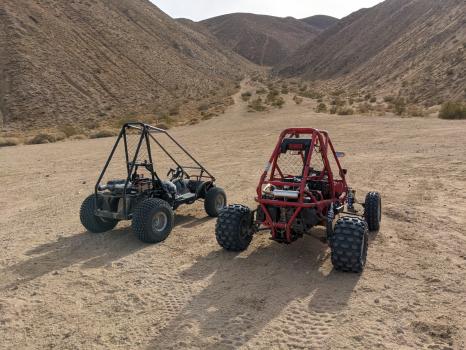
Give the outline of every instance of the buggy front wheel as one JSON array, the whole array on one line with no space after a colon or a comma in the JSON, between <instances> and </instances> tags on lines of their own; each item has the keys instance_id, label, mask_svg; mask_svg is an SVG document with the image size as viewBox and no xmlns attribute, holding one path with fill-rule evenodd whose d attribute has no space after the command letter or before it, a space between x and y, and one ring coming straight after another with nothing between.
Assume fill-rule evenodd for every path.
<instances>
[{"instance_id":1,"label":"buggy front wheel","mask_svg":"<svg viewBox=\"0 0 466 350\"><path fill-rule=\"evenodd\" d=\"M154 198L150 198L143 201L136 209L133 214L132 225L133 230L141 241L148 243L157 243L165 240L171 232L174 226L174 213L170 205L164 200Z\"/></svg>"},{"instance_id":2,"label":"buggy front wheel","mask_svg":"<svg viewBox=\"0 0 466 350\"><path fill-rule=\"evenodd\" d=\"M366 222L361 219L353 217L343 217L336 222L334 233L329 241L331 249L331 260L333 265L336 270L347 272L361 273L365 267L368 249L368 227Z\"/></svg>"},{"instance_id":3,"label":"buggy front wheel","mask_svg":"<svg viewBox=\"0 0 466 350\"><path fill-rule=\"evenodd\" d=\"M220 212L227 204L227 198L225 192L222 188L217 187L213 187L206 193L204 205L206 213L212 217L218 217Z\"/></svg>"},{"instance_id":4,"label":"buggy front wheel","mask_svg":"<svg viewBox=\"0 0 466 350\"><path fill-rule=\"evenodd\" d=\"M381 195L377 192L371 192L367 194L365 201L365 219L368 225L369 231L373 232L374 231L378 231L380 228L381 219L382 215L382 206Z\"/></svg>"},{"instance_id":5,"label":"buggy front wheel","mask_svg":"<svg viewBox=\"0 0 466 350\"><path fill-rule=\"evenodd\" d=\"M220 213L216 225L216 239L220 246L229 251L243 251L247 249L252 240L253 232L252 213L248 207L241 205L232 205L225 207Z\"/></svg>"},{"instance_id":6,"label":"buggy front wheel","mask_svg":"<svg viewBox=\"0 0 466 350\"><path fill-rule=\"evenodd\" d=\"M80 220L82 224L89 232L96 233L103 233L112 230L117 224L119 220L108 219L102 218L95 215L96 201L100 199L93 194L85 199L82 204L80 210Z\"/></svg>"}]
</instances>

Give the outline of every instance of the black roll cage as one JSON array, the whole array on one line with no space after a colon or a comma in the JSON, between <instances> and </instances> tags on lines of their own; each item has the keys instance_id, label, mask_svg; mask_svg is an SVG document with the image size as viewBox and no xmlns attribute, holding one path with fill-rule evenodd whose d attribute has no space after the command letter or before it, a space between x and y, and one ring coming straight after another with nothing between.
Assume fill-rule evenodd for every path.
<instances>
[{"instance_id":1,"label":"black roll cage","mask_svg":"<svg viewBox=\"0 0 466 350\"><path fill-rule=\"evenodd\" d=\"M202 181L214 183L216 178L203 166L179 143L165 130L163 129L139 122L130 122L123 125L115 143L94 188L95 192L95 208L98 208L97 200L100 186L103 178L114 156L119 144L123 139L127 173L123 193L120 197L123 198L123 212L126 218L128 218L127 207L127 203L126 199L128 196L127 190L133 173L138 166L144 166L151 174L152 188L156 188L157 183L161 189L162 181L153 166L152 151L151 142L155 142L160 148L181 171L187 179L193 179L197 181ZM197 166L184 166L180 164L160 142L156 137L157 134L163 134L188 156ZM132 161L128 150L128 142L127 138L129 130L139 130L140 135ZM136 163L143 144L147 147L148 161L140 164Z\"/></svg>"}]
</instances>

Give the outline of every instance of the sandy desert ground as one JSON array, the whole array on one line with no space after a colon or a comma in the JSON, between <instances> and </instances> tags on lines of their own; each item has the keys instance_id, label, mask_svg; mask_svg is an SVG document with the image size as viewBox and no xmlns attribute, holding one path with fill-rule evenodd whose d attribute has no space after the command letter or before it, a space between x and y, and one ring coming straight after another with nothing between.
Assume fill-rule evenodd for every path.
<instances>
[{"instance_id":1,"label":"sandy desert ground","mask_svg":"<svg viewBox=\"0 0 466 350\"><path fill-rule=\"evenodd\" d=\"M372 236L366 270L362 275L337 273L332 270L328 247L310 236L288 246L271 242L266 234L257 236L248 250L240 254L226 253L217 245L214 234L215 221L205 216L202 203L179 209L174 231L166 241L157 245L142 244L132 233L127 223L121 223L114 231L99 235L90 234L81 227L78 215L81 202L90 192L114 139L90 140L0 149L1 194L0 199L0 349L228 349L233 348L284 349L465 349L466 342L466 121L444 121L436 119L405 119L392 117L334 116L314 113L309 103L264 113L247 113L245 103L238 101L222 116L194 126L175 128L172 132L217 176L219 184L227 190L229 201L253 205L254 190L259 173L269 156L279 132L288 126L311 126L328 130L338 149L347 153L344 164L349 170L350 183L362 197L369 190L381 191L384 202L382 230Z\"/></svg>"}]
</instances>

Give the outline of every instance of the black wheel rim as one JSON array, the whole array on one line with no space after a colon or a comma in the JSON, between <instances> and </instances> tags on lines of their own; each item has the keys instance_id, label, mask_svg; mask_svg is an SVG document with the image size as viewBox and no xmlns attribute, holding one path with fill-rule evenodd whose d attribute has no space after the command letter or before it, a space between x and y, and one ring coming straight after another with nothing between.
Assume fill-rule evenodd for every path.
<instances>
[{"instance_id":1,"label":"black wheel rim","mask_svg":"<svg viewBox=\"0 0 466 350\"><path fill-rule=\"evenodd\" d=\"M165 230L168 224L168 217L166 213L162 212L158 212L156 213L155 213L152 219L152 230L155 232L161 232Z\"/></svg>"}]
</instances>

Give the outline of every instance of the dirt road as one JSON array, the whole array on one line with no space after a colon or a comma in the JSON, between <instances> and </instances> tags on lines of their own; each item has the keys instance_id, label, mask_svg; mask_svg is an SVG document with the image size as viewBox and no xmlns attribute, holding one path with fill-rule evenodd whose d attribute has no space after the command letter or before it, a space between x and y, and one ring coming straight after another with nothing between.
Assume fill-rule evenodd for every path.
<instances>
[{"instance_id":1,"label":"dirt road","mask_svg":"<svg viewBox=\"0 0 466 350\"><path fill-rule=\"evenodd\" d=\"M384 198L383 223L380 232L372 236L367 267L362 275L336 273L332 269L327 247L311 236L287 246L269 241L267 235L258 235L248 250L240 255L220 250L214 238L215 220L206 217L201 204L180 209L172 235L162 244L148 245L139 242L125 223L112 232L96 235L85 232L79 222L78 213L81 202L89 194L113 140L102 139L0 149L1 208L0 223L0 348L7 349L166 349L198 348L207 349L252 348L267 349L281 348L326 349L358 348L363 349L463 349L466 345L466 137L466 121L450 122L434 119L404 119L391 117L335 116L314 113L307 102L300 107L289 103L285 109L262 113L247 113L244 103L236 103L225 115L194 126L176 128L172 131L218 178L218 183L227 190L230 202L252 204L259 171L263 168L281 129L291 126L311 126L328 130L338 149L347 153L344 164L349 170L350 182L361 198L368 190L379 190Z\"/></svg>"}]
</instances>

